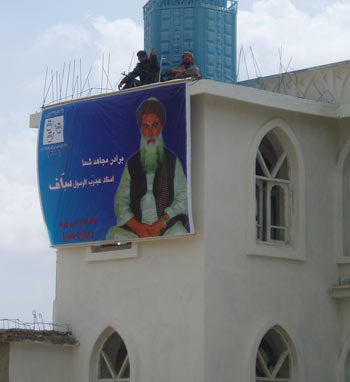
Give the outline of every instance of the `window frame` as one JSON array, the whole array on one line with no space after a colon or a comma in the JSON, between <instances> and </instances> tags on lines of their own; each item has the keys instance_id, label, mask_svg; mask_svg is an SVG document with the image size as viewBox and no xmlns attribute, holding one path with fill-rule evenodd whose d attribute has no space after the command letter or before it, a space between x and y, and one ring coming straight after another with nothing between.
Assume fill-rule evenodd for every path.
<instances>
[{"instance_id":1,"label":"window frame","mask_svg":"<svg viewBox=\"0 0 350 382\"><path fill-rule=\"evenodd\" d=\"M305 222L305 172L300 145L294 133L289 126L284 120L278 118L274 118L259 128L252 143L249 155L249 191L247 200L248 204L248 222L246 254L250 256L260 256L300 261L305 261L305 239L306 235ZM287 154L290 171L288 186L288 195L285 201L285 206L286 210L290 211L289 217L286 222L286 226L288 230L287 240L279 241L275 240L263 241L257 239L257 231L256 214L257 210L256 189L257 180L256 171L256 161L260 145L265 136L272 132L276 136L278 143ZM278 183L282 185L283 181Z\"/></svg>"},{"instance_id":2,"label":"window frame","mask_svg":"<svg viewBox=\"0 0 350 382\"><path fill-rule=\"evenodd\" d=\"M98 356L98 362L97 371L96 382L130 382L130 374L129 357L127 349L125 344L123 340L119 334L115 331L109 335L102 344L102 348ZM124 357L118 361L122 362L118 371L114 366L110 356L105 348L107 344L115 335L120 340L120 344L118 350L123 346L124 346L126 353L125 357ZM99 376L99 373L101 366L102 359L103 360L111 376L112 377L105 377ZM129 377L123 377L125 371L129 366Z\"/></svg>"},{"instance_id":3,"label":"window frame","mask_svg":"<svg viewBox=\"0 0 350 382\"><path fill-rule=\"evenodd\" d=\"M338 209L337 213L338 229L337 228L338 235L337 242L338 240L337 259L337 264L350 264L350 253L348 254L345 253L344 231L345 219L343 214L346 205L350 205L350 193L347 201L345 201L344 189L345 187L344 171L346 166L350 166L350 152L350 137L346 142L341 151L339 157L337 165L338 191ZM349 173L349 177L348 181L350 182L350 170ZM349 192L350 190L350 183L349 185ZM348 223L350 224L350 220Z\"/></svg>"},{"instance_id":4,"label":"window frame","mask_svg":"<svg viewBox=\"0 0 350 382\"><path fill-rule=\"evenodd\" d=\"M283 245L289 243L290 231L290 221L291 207L289 202L291 195L291 180L276 177L284 162L286 162L289 167L287 151L283 150L277 159L276 163L271 172L267 167L265 158L261 152L260 147L264 139L268 137L269 133L264 136L264 137L259 146L257 153L257 159L264 174L262 175L255 174L256 181L256 185L259 190L256 213L257 219L257 241L261 242L274 243ZM280 225L272 225L272 196L274 187L280 188L283 192L283 206L281 209L284 216L284 224ZM284 232L284 239L282 240L273 239L272 230L279 230Z\"/></svg>"},{"instance_id":5,"label":"window frame","mask_svg":"<svg viewBox=\"0 0 350 382\"><path fill-rule=\"evenodd\" d=\"M301 346L304 342L297 333L293 331L285 321L280 322L268 320L266 323L261 326L255 334L254 338L249 347L250 351L250 379L249 377L250 382L256 382L256 361L259 347L262 340L268 332L272 329L281 336L288 347L290 354L290 362L292 382L306 382L306 375L305 356L303 353Z\"/></svg>"},{"instance_id":6,"label":"window frame","mask_svg":"<svg viewBox=\"0 0 350 382\"><path fill-rule=\"evenodd\" d=\"M257 350L256 357L256 366L258 363L265 375L263 376L257 376L255 372L255 382L293 382L295 381L293 369L293 355L288 342L284 337L280 330L274 327L267 331L261 339ZM272 370L271 371L269 365L266 364L262 349L262 345L263 341L269 346L274 354L278 356ZM283 366L288 361L288 377L277 377ZM278 347L283 349L283 351L273 348L267 338L273 336L275 342L279 341Z\"/></svg>"},{"instance_id":7,"label":"window frame","mask_svg":"<svg viewBox=\"0 0 350 382\"><path fill-rule=\"evenodd\" d=\"M350 337L347 337L344 343L339 359L339 367L340 371L339 376L339 382L346 382L345 378L347 377L346 367L347 363L347 359L349 358L350 354Z\"/></svg>"},{"instance_id":8,"label":"window frame","mask_svg":"<svg viewBox=\"0 0 350 382\"><path fill-rule=\"evenodd\" d=\"M130 382L134 381L133 368L130 358L133 358L130 352L130 344L127 344L124 337L112 327L107 327L100 335L94 345L92 351L90 361L90 371L89 382ZM120 367L117 371L104 348L108 342L115 334L120 342L118 350L123 346L126 352L125 359L123 358L120 363ZM110 377L100 376L99 375L101 363L103 361L110 374ZM129 377L122 377L126 367L129 367Z\"/></svg>"}]
</instances>

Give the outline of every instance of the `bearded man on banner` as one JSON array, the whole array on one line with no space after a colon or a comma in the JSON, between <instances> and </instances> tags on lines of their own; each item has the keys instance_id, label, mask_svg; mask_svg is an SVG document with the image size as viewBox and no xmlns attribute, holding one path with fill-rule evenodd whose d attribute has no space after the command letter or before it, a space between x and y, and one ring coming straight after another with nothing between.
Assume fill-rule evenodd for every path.
<instances>
[{"instance_id":1,"label":"bearded man on banner","mask_svg":"<svg viewBox=\"0 0 350 382\"><path fill-rule=\"evenodd\" d=\"M141 104L137 111L137 119L141 134L140 150L129 159L125 167L114 201L114 206L117 218L117 225L110 228L106 239L118 241L136 238L141 238L187 234L186 226L188 218L187 201L187 181L181 163L175 154L164 146L162 133L166 117L166 111L162 103L155 98L149 98Z\"/></svg>"}]
</instances>

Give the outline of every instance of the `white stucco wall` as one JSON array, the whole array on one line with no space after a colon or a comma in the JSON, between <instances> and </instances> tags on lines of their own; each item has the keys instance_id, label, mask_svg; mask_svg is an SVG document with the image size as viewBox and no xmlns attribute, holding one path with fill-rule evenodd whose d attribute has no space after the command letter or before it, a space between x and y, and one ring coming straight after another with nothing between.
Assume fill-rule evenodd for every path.
<instances>
[{"instance_id":1,"label":"white stucco wall","mask_svg":"<svg viewBox=\"0 0 350 382\"><path fill-rule=\"evenodd\" d=\"M28 342L14 342L10 344L9 363L9 382L42 382L46 381L55 382L74 382L72 371L73 367L72 362L73 358L72 356L73 348L69 346L58 345Z\"/></svg>"},{"instance_id":2,"label":"white stucco wall","mask_svg":"<svg viewBox=\"0 0 350 382\"><path fill-rule=\"evenodd\" d=\"M270 95L258 90L204 81L192 85L192 167L193 211L196 236L136 244L138 256L130 259L87 262L84 248L58 249L57 266L57 287L54 315L55 322L71 324L80 346L74 353L74 382L94 381L90 371L94 345L102 332L108 327L114 328L124 339L130 356L131 382L176 381L254 381L256 351L263 335L272 326L279 325L290 338L296 371L293 381L311 381L326 382L339 380L339 356L347 329L340 330L339 325L346 320L340 318L337 302L330 297L329 289L338 279L337 256L337 160L341 147L340 137L349 136L349 127L338 128L337 108L310 101L304 102L288 96ZM253 140L270 120L282 120L297 143L305 177L299 181L294 201L304 215L303 223L297 245L292 241L295 259L284 257L285 248L280 247L281 257L275 256L277 249L265 245L261 252L275 255L269 257L251 253L249 242L253 229L250 218L254 181L254 165L251 161Z\"/></svg>"},{"instance_id":3,"label":"white stucco wall","mask_svg":"<svg viewBox=\"0 0 350 382\"><path fill-rule=\"evenodd\" d=\"M90 360L95 342L106 328L111 327L121 335L128 349L130 360L132 381L151 381L169 379L170 374L174 381L188 378L192 381L202 381L203 327L203 293L202 266L200 244L196 237L138 245L139 256L137 258L112 261L86 262L84 249L61 251L58 256L57 271L58 284L55 308L55 322L68 322L72 325L74 334L81 343L73 363L76 365L74 381L89 381Z\"/></svg>"},{"instance_id":4,"label":"white stucco wall","mask_svg":"<svg viewBox=\"0 0 350 382\"><path fill-rule=\"evenodd\" d=\"M204 166L206 173L202 188L205 195L205 215L210 217L205 224L205 284L205 341L207 345L205 360L207 380L231 381L236 380L253 381L255 373L255 357L259 342L266 331L277 324L284 328L291 338L299 356L300 372L297 380L309 380L328 381L336 379L338 350L338 319L336 303L329 296L328 289L337 279L337 270L334 251L336 231L336 186L337 129L335 124L328 120L287 112L280 112L270 108L258 107L203 95L198 105L206 125L204 150L207 154ZM246 238L252 228L247 225L247 215L250 205L254 200L249 200L249 177L254 176L250 164L250 148L255 136L264 125L276 117L286 122L300 143L304 162L306 179L304 195L306 208L306 224L304 228L306 233L305 260L298 261L249 255ZM282 254L285 248L279 248Z\"/></svg>"}]
</instances>

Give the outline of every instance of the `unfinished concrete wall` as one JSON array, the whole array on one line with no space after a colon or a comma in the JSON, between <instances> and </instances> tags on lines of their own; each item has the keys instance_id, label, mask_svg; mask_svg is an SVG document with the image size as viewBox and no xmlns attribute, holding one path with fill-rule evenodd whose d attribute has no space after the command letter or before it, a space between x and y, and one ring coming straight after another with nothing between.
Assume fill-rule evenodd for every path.
<instances>
[{"instance_id":1,"label":"unfinished concrete wall","mask_svg":"<svg viewBox=\"0 0 350 382\"><path fill-rule=\"evenodd\" d=\"M0 381L3 382L9 382L9 344L5 343L0 343Z\"/></svg>"}]
</instances>

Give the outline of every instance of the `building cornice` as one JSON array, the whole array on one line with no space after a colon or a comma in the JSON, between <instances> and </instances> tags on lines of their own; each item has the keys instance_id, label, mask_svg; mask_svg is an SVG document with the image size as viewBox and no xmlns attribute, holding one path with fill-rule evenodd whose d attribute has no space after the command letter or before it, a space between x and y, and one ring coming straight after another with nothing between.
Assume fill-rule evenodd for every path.
<instances>
[{"instance_id":1,"label":"building cornice","mask_svg":"<svg viewBox=\"0 0 350 382\"><path fill-rule=\"evenodd\" d=\"M235 84L229 84L208 80L200 80L191 84L191 96L202 95L208 95L220 97L265 107L317 116L336 119L341 118L345 118L350 116L350 104L340 105L325 103L278 93L257 89Z\"/></svg>"}]
</instances>

